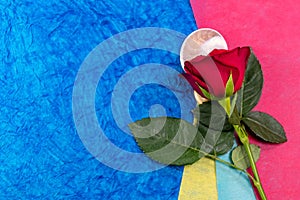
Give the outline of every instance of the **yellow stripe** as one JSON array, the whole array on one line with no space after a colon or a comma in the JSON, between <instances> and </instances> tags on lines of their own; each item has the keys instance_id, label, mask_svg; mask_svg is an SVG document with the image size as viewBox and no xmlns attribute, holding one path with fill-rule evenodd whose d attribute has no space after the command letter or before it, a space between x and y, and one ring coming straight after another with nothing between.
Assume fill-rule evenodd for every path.
<instances>
[{"instance_id":1,"label":"yellow stripe","mask_svg":"<svg viewBox=\"0 0 300 200\"><path fill-rule=\"evenodd\" d=\"M178 198L180 200L217 200L218 198L217 190L216 175L216 168L215 161L207 158L203 158L193 164L185 166L184 169L180 190Z\"/></svg>"}]
</instances>

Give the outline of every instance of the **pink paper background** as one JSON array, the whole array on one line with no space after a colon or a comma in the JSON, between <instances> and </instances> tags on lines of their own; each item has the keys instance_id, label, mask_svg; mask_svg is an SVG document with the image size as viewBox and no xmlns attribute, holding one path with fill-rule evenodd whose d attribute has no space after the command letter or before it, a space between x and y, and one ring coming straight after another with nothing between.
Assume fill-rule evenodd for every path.
<instances>
[{"instance_id":1,"label":"pink paper background","mask_svg":"<svg viewBox=\"0 0 300 200\"><path fill-rule=\"evenodd\" d=\"M207 1L191 0L191 2L198 28L209 27L217 30L223 35L227 42L230 49L239 46L251 46L261 63L265 79L264 84L262 97L258 105L255 109L268 113L275 117L284 127L288 138L288 142L280 145L273 145L259 142L256 140L251 140L255 143L257 143L262 147L261 156L258 162L258 167L261 177L268 199L274 200L287 199L300 199L300 192L297 191L300 187L299 171L300 167L299 157L300 155L299 147L300 141L300 107L299 103L300 83L300 24L300 4L293 0L276 1L264 0L256 0L252 1L240 0L241 1L229 0L223 1L211 0Z\"/></svg>"}]
</instances>

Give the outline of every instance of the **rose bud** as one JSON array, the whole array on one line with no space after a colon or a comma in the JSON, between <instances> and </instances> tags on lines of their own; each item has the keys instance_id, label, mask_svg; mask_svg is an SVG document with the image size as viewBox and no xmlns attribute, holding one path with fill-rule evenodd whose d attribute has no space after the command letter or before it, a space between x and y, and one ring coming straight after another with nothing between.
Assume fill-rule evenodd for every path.
<instances>
[{"instance_id":1,"label":"rose bud","mask_svg":"<svg viewBox=\"0 0 300 200\"><path fill-rule=\"evenodd\" d=\"M221 99L232 95L239 90L242 86L247 65L247 62L251 52L250 47L239 47L232 50L219 50L215 49L207 56L198 56L191 60L184 63L185 67L184 66L185 73L182 74L187 80L193 88L198 94L204 98L211 99Z\"/></svg>"}]
</instances>

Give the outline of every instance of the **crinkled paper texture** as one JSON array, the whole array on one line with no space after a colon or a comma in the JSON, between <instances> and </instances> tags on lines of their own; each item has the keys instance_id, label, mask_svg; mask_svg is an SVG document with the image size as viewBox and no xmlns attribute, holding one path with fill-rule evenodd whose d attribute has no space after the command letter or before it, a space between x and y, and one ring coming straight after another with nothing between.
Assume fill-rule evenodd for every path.
<instances>
[{"instance_id":1,"label":"crinkled paper texture","mask_svg":"<svg viewBox=\"0 0 300 200\"><path fill-rule=\"evenodd\" d=\"M102 164L91 156L78 137L72 117L72 90L77 71L83 60L96 45L113 35L129 29L149 26L169 28L187 34L196 29L192 12L188 0L134 1L124 0L92 1L50 0L44 1L27 0L23 1L1 1L0 54L1 58L0 77L0 100L1 104L0 127L0 199L177 199L183 167L168 167L151 173L137 174L131 174L114 170ZM162 55L160 51L153 52L145 50L144 52L133 52L114 62L101 79L102 83L106 87L99 87L97 91L96 104L97 114L100 124L111 131L106 134L117 146L136 153L140 151L132 138L118 129L109 110L111 93L114 85L119 77L134 66L146 63L157 62L168 65L181 72L178 56L166 53ZM180 117L177 100L171 92L162 87L151 85L137 91L132 98L131 114L133 119L138 119L148 114L149 106L154 103L160 103L167 106L169 115Z\"/></svg>"}]
</instances>

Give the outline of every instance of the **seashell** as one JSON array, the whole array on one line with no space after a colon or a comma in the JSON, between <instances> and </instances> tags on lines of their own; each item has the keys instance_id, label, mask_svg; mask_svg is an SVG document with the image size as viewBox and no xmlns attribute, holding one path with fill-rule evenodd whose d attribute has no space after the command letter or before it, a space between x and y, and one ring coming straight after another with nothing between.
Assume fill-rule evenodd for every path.
<instances>
[{"instance_id":1,"label":"seashell","mask_svg":"<svg viewBox=\"0 0 300 200\"><path fill-rule=\"evenodd\" d=\"M191 33L184 41L181 48L180 53L180 60L182 68L184 68L184 62L188 60L190 60L196 57L197 56L201 55L205 56L209 54L212 50L217 49L228 49L227 44L225 40L221 34L215 30L208 28L201 28Z\"/></svg>"}]
</instances>

